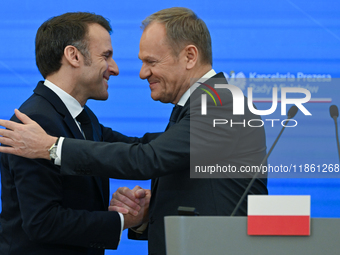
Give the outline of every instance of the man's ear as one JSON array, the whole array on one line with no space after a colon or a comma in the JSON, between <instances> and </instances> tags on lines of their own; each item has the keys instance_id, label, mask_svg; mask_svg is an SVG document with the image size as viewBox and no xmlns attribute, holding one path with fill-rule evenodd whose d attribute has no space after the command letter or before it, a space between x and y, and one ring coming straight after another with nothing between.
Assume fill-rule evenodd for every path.
<instances>
[{"instance_id":1,"label":"man's ear","mask_svg":"<svg viewBox=\"0 0 340 255\"><path fill-rule=\"evenodd\" d=\"M65 47L64 52L64 57L65 59L69 64L70 65L74 67L79 67L80 64L81 54L77 48L71 45L69 45Z\"/></svg>"},{"instance_id":2,"label":"man's ear","mask_svg":"<svg viewBox=\"0 0 340 255\"><path fill-rule=\"evenodd\" d=\"M196 64L198 60L198 50L196 46L192 45L187 45L184 50L185 50L185 54L187 62L187 69L192 69Z\"/></svg>"}]
</instances>

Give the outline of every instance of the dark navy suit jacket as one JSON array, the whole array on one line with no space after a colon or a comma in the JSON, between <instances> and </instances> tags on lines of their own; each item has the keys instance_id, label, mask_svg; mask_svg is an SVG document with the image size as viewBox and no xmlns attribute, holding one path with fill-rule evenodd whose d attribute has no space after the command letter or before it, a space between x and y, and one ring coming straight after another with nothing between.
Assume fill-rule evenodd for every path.
<instances>
[{"instance_id":1,"label":"dark navy suit jacket","mask_svg":"<svg viewBox=\"0 0 340 255\"><path fill-rule=\"evenodd\" d=\"M11 155L1 154L2 210L0 217L0 254L5 255L14 254L36 255L71 254L104 254L104 248L116 249L120 238L121 225L118 213L107 211L109 196L108 178L87 176L62 176L58 167L48 160L31 160ZM84 139L77 125L64 104L55 93L40 82L37 86L32 96L20 107L21 111L37 122L51 135L80 139ZM94 132L94 140L101 141L105 140L110 142L120 138L124 140L124 136L100 125L96 117L89 108L85 107L92 121ZM12 120L18 121L14 116Z\"/></svg>"}]
</instances>

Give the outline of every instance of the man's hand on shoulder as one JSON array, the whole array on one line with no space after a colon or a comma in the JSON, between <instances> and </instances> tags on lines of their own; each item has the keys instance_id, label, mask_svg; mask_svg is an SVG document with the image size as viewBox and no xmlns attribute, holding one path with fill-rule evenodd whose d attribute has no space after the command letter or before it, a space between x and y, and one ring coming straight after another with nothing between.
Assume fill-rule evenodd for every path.
<instances>
[{"instance_id":1,"label":"man's hand on shoulder","mask_svg":"<svg viewBox=\"0 0 340 255\"><path fill-rule=\"evenodd\" d=\"M56 142L57 138L50 136L34 121L27 116L16 109L15 112L16 117L24 124L17 123L12 121L4 120L0 120L0 126L7 128L8 129L0 129L0 143L10 147L0 146L0 152L12 154L28 158L37 158L50 159L49 150L52 145Z\"/></svg>"}]
</instances>

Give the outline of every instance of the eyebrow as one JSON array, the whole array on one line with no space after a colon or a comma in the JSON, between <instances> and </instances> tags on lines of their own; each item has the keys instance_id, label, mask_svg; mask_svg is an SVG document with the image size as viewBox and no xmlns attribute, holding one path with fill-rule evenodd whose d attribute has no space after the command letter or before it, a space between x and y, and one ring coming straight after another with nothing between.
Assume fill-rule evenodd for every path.
<instances>
[{"instance_id":1,"label":"eyebrow","mask_svg":"<svg viewBox=\"0 0 340 255\"><path fill-rule=\"evenodd\" d=\"M143 61L156 61L157 59L156 58L151 56L147 56L142 59L141 59L139 55L138 54L138 58Z\"/></svg>"}]
</instances>

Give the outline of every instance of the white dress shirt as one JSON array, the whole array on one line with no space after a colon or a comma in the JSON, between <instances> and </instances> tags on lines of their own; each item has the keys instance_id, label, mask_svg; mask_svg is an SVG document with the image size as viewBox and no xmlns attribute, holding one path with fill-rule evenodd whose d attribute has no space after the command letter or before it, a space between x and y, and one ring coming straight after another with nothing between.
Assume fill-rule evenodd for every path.
<instances>
[{"instance_id":1,"label":"white dress shirt","mask_svg":"<svg viewBox=\"0 0 340 255\"><path fill-rule=\"evenodd\" d=\"M189 98L191 94L195 89L201 85L199 82L204 82L208 79L214 76L217 73L212 69L204 75L185 92L182 96L177 104L177 105L184 106L185 104Z\"/></svg>"}]
</instances>

